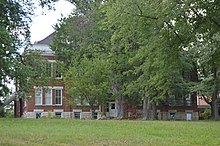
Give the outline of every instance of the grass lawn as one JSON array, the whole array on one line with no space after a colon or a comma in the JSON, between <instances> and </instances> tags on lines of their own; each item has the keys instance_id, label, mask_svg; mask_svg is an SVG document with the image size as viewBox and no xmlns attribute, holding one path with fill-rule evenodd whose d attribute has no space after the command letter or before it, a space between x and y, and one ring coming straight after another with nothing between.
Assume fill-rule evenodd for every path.
<instances>
[{"instance_id":1,"label":"grass lawn","mask_svg":"<svg viewBox=\"0 0 220 146\"><path fill-rule=\"evenodd\" d=\"M94 145L106 146L110 145L127 145L131 146L146 145L160 145L164 146L177 145L182 145L186 146L191 145L195 146L198 145L206 145L215 146L220 145L220 121L196 121L191 122L183 121L149 121L109 120L104 121L90 120L57 119L6 119L2 118L0 121L0 145L6 146L17 145L25 145L29 146L32 145L41 146L49 145L54 146L83 145L87 146Z\"/></svg>"}]
</instances>

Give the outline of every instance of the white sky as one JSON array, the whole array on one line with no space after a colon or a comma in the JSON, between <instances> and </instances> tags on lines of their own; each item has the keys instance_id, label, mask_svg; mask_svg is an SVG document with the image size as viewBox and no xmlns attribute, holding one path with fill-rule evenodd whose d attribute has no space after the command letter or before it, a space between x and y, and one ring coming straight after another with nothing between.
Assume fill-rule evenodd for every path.
<instances>
[{"instance_id":1,"label":"white sky","mask_svg":"<svg viewBox=\"0 0 220 146\"><path fill-rule=\"evenodd\" d=\"M64 17L69 15L75 7L74 5L69 2L65 0L58 0L60 1L56 2L55 7L56 10L47 10L47 8L43 9L39 6L35 9L35 15L32 20L33 20L30 30L31 32L31 43L42 40L43 39L49 35L54 31L53 27L58 21L58 19L62 18L62 14Z\"/></svg>"}]
</instances>

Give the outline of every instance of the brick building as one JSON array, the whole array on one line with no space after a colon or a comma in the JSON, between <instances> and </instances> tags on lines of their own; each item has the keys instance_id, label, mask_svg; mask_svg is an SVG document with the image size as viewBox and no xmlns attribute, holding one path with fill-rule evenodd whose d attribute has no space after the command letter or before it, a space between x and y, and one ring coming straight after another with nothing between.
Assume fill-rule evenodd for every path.
<instances>
[{"instance_id":1,"label":"brick building","mask_svg":"<svg viewBox=\"0 0 220 146\"><path fill-rule=\"evenodd\" d=\"M88 119L92 117L92 114L88 107L83 107L80 105L75 106L71 106L70 101L72 100L70 96L65 92L65 85L62 78L62 74L59 72L58 67L56 63L56 57L53 51L49 48L49 44L51 43L53 38L53 34L40 41L33 44L33 45L30 49L34 51L35 50L42 52L39 54L47 59L47 68L50 70L49 73L55 80L55 82L48 79L47 86L40 87L33 85L33 89L31 93L31 98L24 102L24 110L23 117L30 118L36 118L52 116L60 117L65 118L73 118ZM169 98L169 100L163 102L157 105L157 115L159 120L197 120L199 119L198 115L198 111L197 100L196 96L187 95L183 97L177 97L173 96ZM125 114L126 118L143 118L143 105L133 106L128 103L127 102L125 108L126 114ZM106 113L106 117L116 117L119 108L115 100L107 103L106 109L101 111ZM97 106L94 117L97 118L100 116L100 111Z\"/></svg>"},{"instance_id":2,"label":"brick building","mask_svg":"<svg viewBox=\"0 0 220 146\"><path fill-rule=\"evenodd\" d=\"M49 44L50 44L53 38L53 34L50 35L44 39L38 42L34 43L30 50L36 51L40 51L40 55L47 59L46 67L50 76L56 81L52 81L48 79L47 85L42 87L40 87L33 85L32 91L30 95L31 95L31 98L25 101L24 108L24 112L23 116L29 118L39 118L45 116L69 117L71 117L71 107L68 103L68 100L64 100L69 98L69 96L65 93L65 87L64 83L62 79L62 74L60 73L58 65L56 63L56 58L53 51L49 48Z\"/></svg>"}]
</instances>

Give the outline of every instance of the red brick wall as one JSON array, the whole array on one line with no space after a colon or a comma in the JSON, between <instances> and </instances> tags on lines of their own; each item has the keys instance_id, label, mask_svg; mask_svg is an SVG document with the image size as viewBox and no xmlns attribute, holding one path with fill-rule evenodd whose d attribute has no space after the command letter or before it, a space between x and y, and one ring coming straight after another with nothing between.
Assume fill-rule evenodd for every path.
<instances>
[{"instance_id":1,"label":"red brick wall","mask_svg":"<svg viewBox=\"0 0 220 146\"><path fill-rule=\"evenodd\" d=\"M34 84L32 87L31 94L30 92L31 98L27 100L27 104L26 111L29 112L33 112L35 108L36 109L43 109L46 113L49 110L53 111L53 109L63 109L65 113L66 112L71 112L72 110L72 109L69 103L68 104L68 99L69 101L71 97L65 92L65 86L63 80L59 79L55 79L54 81L49 81L47 82L47 86L55 87L53 86L63 87L62 92L62 105L55 105L55 92L52 88L52 105L45 105L45 90L46 89L42 88L42 105L35 105L35 93ZM42 56L50 60L56 60L56 57L54 56Z\"/></svg>"},{"instance_id":2,"label":"red brick wall","mask_svg":"<svg viewBox=\"0 0 220 146\"><path fill-rule=\"evenodd\" d=\"M33 85L32 91L30 95L32 96L30 97L32 98L28 99L27 104L27 109L26 107L27 112L33 112L34 109L43 109L46 113L46 111L51 110L53 111L53 109L62 109L65 111L63 112L68 112L72 111L72 109L70 105L67 100L72 100L69 98L71 98L65 91L65 86L63 82L53 83L49 82L48 85L49 86L54 87L52 86L56 86L63 87L62 92L62 105L57 105L53 104L55 103L55 92L56 91L52 90L52 105L45 105L45 88L42 88L42 105L35 105L35 92L34 87Z\"/></svg>"}]
</instances>

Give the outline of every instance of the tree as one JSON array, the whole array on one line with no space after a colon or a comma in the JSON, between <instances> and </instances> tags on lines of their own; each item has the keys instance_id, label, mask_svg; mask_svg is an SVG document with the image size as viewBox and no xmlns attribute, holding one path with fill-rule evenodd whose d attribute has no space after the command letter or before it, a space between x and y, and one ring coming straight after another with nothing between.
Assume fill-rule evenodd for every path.
<instances>
[{"instance_id":1,"label":"tree","mask_svg":"<svg viewBox=\"0 0 220 146\"><path fill-rule=\"evenodd\" d=\"M211 96L212 100L208 102L211 106L212 112L212 118L216 120L219 118L218 107L218 102L217 98L219 90L219 74L218 76L219 68L219 58L216 56L219 56L219 48L218 50L219 42L219 30L220 26L219 19L219 15L218 15L220 7L220 3L217 1L192 1L188 2L179 3L175 10L178 15L174 16L176 21L172 28L178 32L178 35L182 42L183 43L179 46L183 49L182 52L185 56L191 56L185 60L190 64L192 70L197 70L195 77L198 77L193 82L191 90L195 92L195 91L200 93L204 95L204 98L207 102L206 97Z\"/></svg>"},{"instance_id":2,"label":"tree","mask_svg":"<svg viewBox=\"0 0 220 146\"><path fill-rule=\"evenodd\" d=\"M5 96L10 93L10 89L8 89L7 84L12 84L12 81L15 81L16 89L19 95L19 101L22 102L22 98L28 97L30 90L30 83L31 79L35 73L34 66L30 66L28 62L24 57L19 50L22 48L26 49L30 44L29 38L30 38L29 26L31 22L31 17L33 14L34 4L33 6L33 1L17 0L2 0L0 3L0 61L0 96L6 97ZM52 8L52 4L57 0L40 0L39 3L42 6L48 6L48 8Z\"/></svg>"},{"instance_id":3,"label":"tree","mask_svg":"<svg viewBox=\"0 0 220 146\"><path fill-rule=\"evenodd\" d=\"M94 105L104 105L110 94L109 82L109 73L110 61L107 59L109 50L108 45L109 44L108 39L109 38L108 33L104 30L100 29L99 19L100 21L103 17L103 13L99 10L99 5L101 5L101 1L95 1L91 2L83 1L73 1L76 5L76 9L70 17L62 19L60 21L55 27L56 31L54 40L51 48L54 50L59 59L63 64L66 73L63 75L65 79L65 83L67 87L67 92L75 99L85 100L89 104L92 111L94 111Z\"/></svg>"},{"instance_id":4,"label":"tree","mask_svg":"<svg viewBox=\"0 0 220 146\"><path fill-rule=\"evenodd\" d=\"M85 58L79 63L75 62L75 64L70 67L70 68L66 74L64 79L68 94L69 93L72 97L73 95L73 101L81 101L77 104L81 103L85 106L86 105L82 103L88 103L93 114L94 114L95 109L95 105L96 106L102 105L101 106L105 105L106 101L108 98L110 92L109 85L109 67L110 67L108 59L102 57L91 59Z\"/></svg>"},{"instance_id":5,"label":"tree","mask_svg":"<svg viewBox=\"0 0 220 146\"><path fill-rule=\"evenodd\" d=\"M155 118L156 113L155 109L156 103L166 98L175 91L182 78L181 75L181 64L178 45L180 44L179 41L174 43L177 39L172 36L175 34L169 25L171 23L164 13L168 11L166 2L156 1L152 2L142 1L111 1L106 4L107 27L111 30L113 35L111 39L113 48L120 50L124 50L117 54L123 55L128 57L127 61L117 64L118 66L123 65L124 62L130 62L126 67L131 66L126 70L121 70L122 74L128 74L133 76L133 80L131 80L126 83L125 92L130 93L134 92L134 89L139 91L139 95L144 101L148 101L148 106L143 110L149 113L150 107L154 110L154 116L148 118ZM127 77L131 79L131 76Z\"/></svg>"},{"instance_id":6,"label":"tree","mask_svg":"<svg viewBox=\"0 0 220 146\"><path fill-rule=\"evenodd\" d=\"M87 1L73 0L72 2L77 5L77 9L71 18L61 21L61 25L57 27L57 53L68 57L69 65L74 57L78 59L73 59L73 63L79 62L79 64L86 58L94 59L100 57L92 55L98 52L107 56L111 64L111 82L110 84L114 97L118 97L119 117L124 117L123 104L126 100L144 101L144 111L145 119L156 119L156 104L170 98L171 95L179 94L184 95L190 93L196 95L198 91L213 98L210 102L212 109L212 114L215 120L218 118L218 102L217 98L219 90L219 48L219 29L220 25L218 12L219 12L219 1L163 1L159 0L153 1L142 0L106 1Z\"/></svg>"},{"instance_id":7,"label":"tree","mask_svg":"<svg viewBox=\"0 0 220 146\"><path fill-rule=\"evenodd\" d=\"M19 72L25 74L27 67L26 68L24 64L23 66L23 70L21 69L21 65L23 62L23 58L19 51L20 48L25 48L30 44L29 37L30 37L29 26L31 22L31 17L33 14L33 1L14 1L4 0L0 2L0 10L1 14L0 15L0 45L1 43L0 56L1 57L0 64L1 68L0 75L0 94L2 95L6 95L9 91L9 90L6 85L6 84L11 82L18 74L16 73L18 68L23 72ZM47 6L51 8L51 4L56 0L41 0L39 4L43 6Z\"/></svg>"}]
</instances>

